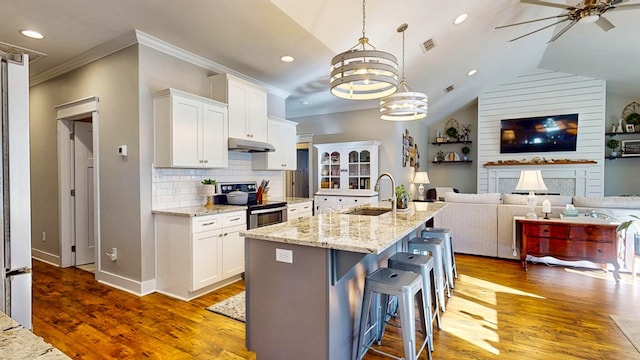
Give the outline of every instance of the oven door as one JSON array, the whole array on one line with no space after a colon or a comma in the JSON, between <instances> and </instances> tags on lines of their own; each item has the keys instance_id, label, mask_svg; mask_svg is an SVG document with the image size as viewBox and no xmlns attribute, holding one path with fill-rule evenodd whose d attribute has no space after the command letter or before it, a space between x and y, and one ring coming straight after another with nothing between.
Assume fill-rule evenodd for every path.
<instances>
[{"instance_id":1,"label":"oven door","mask_svg":"<svg viewBox=\"0 0 640 360\"><path fill-rule=\"evenodd\" d=\"M253 229L274 224L285 222L287 221L288 208L286 204L284 206L273 208L259 209L249 210L249 229Z\"/></svg>"}]
</instances>

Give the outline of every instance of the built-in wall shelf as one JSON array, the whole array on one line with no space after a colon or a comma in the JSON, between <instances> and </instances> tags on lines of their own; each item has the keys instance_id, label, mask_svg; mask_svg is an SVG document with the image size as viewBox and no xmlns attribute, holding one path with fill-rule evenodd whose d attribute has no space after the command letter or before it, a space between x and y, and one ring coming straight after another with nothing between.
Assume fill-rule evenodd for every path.
<instances>
[{"instance_id":1,"label":"built-in wall shelf","mask_svg":"<svg viewBox=\"0 0 640 360\"><path fill-rule=\"evenodd\" d=\"M640 133L636 132L631 133L631 132L618 133L616 132L609 132L605 133L606 136L610 136L625 135L635 135L640 137Z\"/></svg>"},{"instance_id":2,"label":"built-in wall shelf","mask_svg":"<svg viewBox=\"0 0 640 360\"><path fill-rule=\"evenodd\" d=\"M437 145L454 144L470 144L473 142L471 141L448 141L444 142L432 142L432 145Z\"/></svg>"},{"instance_id":3,"label":"built-in wall shelf","mask_svg":"<svg viewBox=\"0 0 640 360\"><path fill-rule=\"evenodd\" d=\"M440 161L432 161L432 163L437 163L439 164L444 163L472 163L472 160L457 160L449 161L444 160Z\"/></svg>"},{"instance_id":4,"label":"built-in wall shelf","mask_svg":"<svg viewBox=\"0 0 640 360\"><path fill-rule=\"evenodd\" d=\"M640 157L636 156L619 156L615 157L607 156L606 158L607 160L624 159L640 159Z\"/></svg>"}]
</instances>

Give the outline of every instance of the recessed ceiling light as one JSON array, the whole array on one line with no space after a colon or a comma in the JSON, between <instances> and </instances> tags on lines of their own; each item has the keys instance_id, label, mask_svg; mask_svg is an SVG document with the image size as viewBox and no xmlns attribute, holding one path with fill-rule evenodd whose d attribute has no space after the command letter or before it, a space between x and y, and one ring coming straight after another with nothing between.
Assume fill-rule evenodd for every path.
<instances>
[{"instance_id":1,"label":"recessed ceiling light","mask_svg":"<svg viewBox=\"0 0 640 360\"><path fill-rule=\"evenodd\" d=\"M21 30L19 31L22 35L35 39L43 39L44 37L42 34L34 30Z\"/></svg>"},{"instance_id":2,"label":"recessed ceiling light","mask_svg":"<svg viewBox=\"0 0 640 360\"><path fill-rule=\"evenodd\" d=\"M468 16L469 15L465 13L460 15L454 20L454 24L456 25L460 24L466 20Z\"/></svg>"},{"instance_id":3,"label":"recessed ceiling light","mask_svg":"<svg viewBox=\"0 0 640 360\"><path fill-rule=\"evenodd\" d=\"M280 59L282 62L286 62L289 63L294 61L294 58L293 57L288 55L285 55L280 58Z\"/></svg>"},{"instance_id":4,"label":"recessed ceiling light","mask_svg":"<svg viewBox=\"0 0 640 360\"><path fill-rule=\"evenodd\" d=\"M477 70L475 69L471 69L467 74L467 76L472 76L476 74L477 72Z\"/></svg>"}]
</instances>

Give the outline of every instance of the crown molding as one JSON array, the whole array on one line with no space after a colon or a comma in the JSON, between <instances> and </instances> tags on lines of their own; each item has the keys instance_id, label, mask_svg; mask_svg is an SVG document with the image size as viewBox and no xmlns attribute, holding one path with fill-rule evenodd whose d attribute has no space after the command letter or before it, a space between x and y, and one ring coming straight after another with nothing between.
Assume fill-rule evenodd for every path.
<instances>
[{"instance_id":1,"label":"crown molding","mask_svg":"<svg viewBox=\"0 0 640 360\"><path fill-rule=\"evenodd\" d=\"M93 48L66 62L41 73L35 75L30 78L31 87L88 64L131 46L137 44L141 44L165 54L182 60L205 69L218 73L227 73L263 87L270 93L286 99L290 93L257 80L245 75L198 55L185 50L174 45L138 30L132 30L103 44Z\"/></svg>"}]
</instances>

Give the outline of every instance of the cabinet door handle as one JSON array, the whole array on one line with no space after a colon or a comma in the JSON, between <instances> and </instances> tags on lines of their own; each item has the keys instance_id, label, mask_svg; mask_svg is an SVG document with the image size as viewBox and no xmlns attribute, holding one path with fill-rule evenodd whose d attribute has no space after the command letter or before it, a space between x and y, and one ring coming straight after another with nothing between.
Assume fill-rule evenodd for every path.
<instances>
[{"instance_id":1,"label":"cabinet door handle","mask_svg":"<svg viewBox=\"0 0 640 360\"><path fill-rule=\"evenodd\" d=\"M213 222L203 223L202 222L202 226L208 226L216 224L216 221L211 221Z\"/></svg>"},{"instance_id":2,"label":"cabinet door handle","mask_svg":"<svg viewBox=\"0 0 640 360\"><path fill-rule=\"evenodd\" d=\"M241 219L240 217L235 217L237 218L229 219L229 221L237 221Z\"/></svg>"},{"instance_id":3,"label":"cabinet door handle","mask_svg":"<svg viewBox=\"0 0 640 360\"><path fill-rule=\"evenodd\" d=\"M202 162L207 163L208 163L208 160L205 160Z\"/></svg>"}]
</instances>

